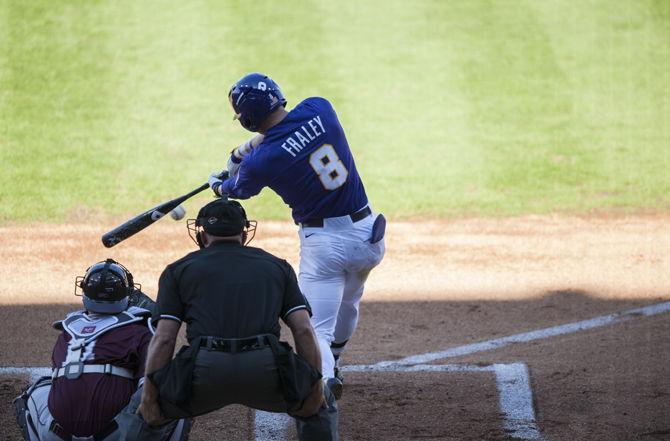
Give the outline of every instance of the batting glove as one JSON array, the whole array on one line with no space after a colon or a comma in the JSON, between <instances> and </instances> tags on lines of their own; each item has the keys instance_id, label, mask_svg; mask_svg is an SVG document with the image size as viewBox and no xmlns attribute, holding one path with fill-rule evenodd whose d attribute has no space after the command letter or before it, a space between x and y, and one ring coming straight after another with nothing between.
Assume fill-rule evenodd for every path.
<instances>
[{"instance_id":1,"label":"batting glove","mask_svg":"<svg viewBox=\"0 0 670 441\"><path fill-rule=\"evenodd\" d=\"M225 177L223 172L213 172L210 176L208 180L208 184L215 194L216 196L221 197L222 195L221 188L223 183L223 179L227 178L227 174L226 172Z\"/></svg>"},{"instance_id":2,"label":"batting glove","mask_svg":"<svg viewBox=\"0 0 670 441\"><path fill-rule=\"evenodd\" d=\"M227 167L230 176L235 177L237 176L240 166L241 160L242 159L237 157L233 152L228 160Z\"/></svg>"},{"instance_id":3,"label":"batting glove","mask_svg":"<svg viewBox=\"0 0 670 441\"><path fill-rule=\"evenodd\" d=\"M248 140L231 151L231 154L227 165L230 176L237 176L242 158L247 155L253 150L254 146L261 142L263 139L262 135L258 135L253 138Z\"/></svg>"}]
</instances>

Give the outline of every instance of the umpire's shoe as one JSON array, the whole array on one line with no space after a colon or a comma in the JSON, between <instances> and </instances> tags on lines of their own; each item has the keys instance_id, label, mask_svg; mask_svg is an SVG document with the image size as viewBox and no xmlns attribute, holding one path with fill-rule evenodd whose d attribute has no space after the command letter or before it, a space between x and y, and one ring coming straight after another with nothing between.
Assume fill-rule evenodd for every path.
<instances>
[{"instance_id":1,"label":"umpire's shoe","mask_svg":"<svg viewBox=\"0 0 670 441\"><path fill-rule=\"evenodd\" d=\"M334 374L334 378L327 379L326 383L329 389L330 389L336 400L338 400L341 398L343 391L343 378L339 371L339 369L335 366Z\"/></svg>"}]
</instances>

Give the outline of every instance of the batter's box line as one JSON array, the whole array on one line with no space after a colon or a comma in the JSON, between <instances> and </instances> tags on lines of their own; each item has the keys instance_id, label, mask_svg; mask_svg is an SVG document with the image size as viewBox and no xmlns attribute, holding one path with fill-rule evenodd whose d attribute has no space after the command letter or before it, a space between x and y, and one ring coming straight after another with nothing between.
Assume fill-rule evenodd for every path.
<instances>
[{"instance_id":1,"label":"batter's box line","mask_svg":"<svg viewBox=\"0 0 670 441\"><path fill-rule=\"evenodd\" d=\"M499 406L502 416L504 430L508 436L518 439L538 441L543 440L536 422L528 369L524 363L512 363L510 364L474 365L466 364L452 364L432 365L424 364L409 366L389 366L373 370L369 369L357 369L357 366L348 366L342 369L348 372L374 372L378 373L391 372L494 372L499 398ZM286 415L266 412L256 411L255 418L255 441L282 441L287 439L288 428L292 423L292 419Z\"/></svg>"},{"instance_id":2,"label":"batter's box line","mask_svg":"<svg viewBox=\"0 0 670 441\"><path fill-rule=\"evenodd\" d=\"M511 363L509 364L475 365L467 364L447 364L437 365L421 364L409 366L384 366L373 370L364 365L353 365L342 368L348 372L494 372L499 398L499 407L503 417L503 426L506 433L510 436L518 439L531 440L543 440L536 422L528 368L524 363Z\"/></svg>"},{"instance_id":3,"label":"batter's box line","mask_svg":"<svg viewBox=\"0 0 670 441\"><path fill-rule=\"evenodd\" d=\"M502 348L517 343L524 343L577 332L615 324L641 317L652 316L670 311L670 301L644 307L631 309L601 316L590 319L537 330L466 345L456 347L440 351L409 356L401 359L382 361L374 364L349 366L343 368L344 371L350 369L376 371L386 367L404 366L427 363L445 359L458 357Z\"/></svg>"}]
</instances>

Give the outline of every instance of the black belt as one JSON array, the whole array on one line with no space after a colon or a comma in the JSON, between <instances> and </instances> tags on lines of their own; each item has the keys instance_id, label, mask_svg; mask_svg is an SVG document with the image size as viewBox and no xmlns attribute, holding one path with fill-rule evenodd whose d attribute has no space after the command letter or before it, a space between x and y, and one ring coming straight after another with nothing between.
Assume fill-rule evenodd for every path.
<instances>
[{"instance_id":1,"label":"black belt","mask_svg":"<svg viewBox=\"0 0 670 441\"><path fill-rule=\"evenodd\" d=\"M354 213L348 215L354 223L359 221L367 217L372 214L370 207L366 207ZM320 228L324 226L324 219L308 219L300 223L303 228Z\"/></svg>"},{"instance_id":2,"label":"black belt","mask_svg":"<svg viewBox=\"0 0 670 441\"><path fill-rule=\"evenodd\" d=\"M259 335L253 337L238 339L227 339L216 337L203 337L200 343L200 347L213 351L227 352L232 353L242 352L254 350L263 349L270 346L267 335Z\"/></svg>"},{"instance_id":3,"label":"black belt","mask_svg":"<svg viewBox=\"0 0 670 441\"><path fill-rule=\"evenodd\" d=\"M118 429L118 425L116 421L112 420L107 426L97 433L92 436L94 441L102 441ZM58 423L53 419L49 429L50 431L59 437L64 441L72 441L73 435L68 432Z\"/></svg>"}]
</instances>

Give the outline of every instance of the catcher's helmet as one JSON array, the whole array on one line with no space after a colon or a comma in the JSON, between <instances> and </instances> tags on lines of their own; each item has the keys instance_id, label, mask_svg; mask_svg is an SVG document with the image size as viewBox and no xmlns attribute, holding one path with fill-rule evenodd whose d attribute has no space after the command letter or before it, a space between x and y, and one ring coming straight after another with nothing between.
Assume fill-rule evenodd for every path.
<instances>
[{"instance_id":1,"label":"catcher's helmet","mask_svg":"<svg viewBox=\"0 0 670 441\"><path fill-rule=\"evenodd\" d=\"M88 268L85 275L77 277L75 283L75 294L79 295L78 288L82 290L83 294L83 303L86 309L91 312L107 314L114 314L119 313L127 309L129 300L129 296L133 293L134 285L132 274L122 265L111 258L94 264Z\"/></svg>"},{"instance_id":2,"label":"catcher's helmet","mask_svg":"<svg viewBox=\"0 0 670 441\"><path fill-rule=\"evenodd\" d=\"M229 99L234 111L242 126L250 131L255 132L263 121L275 110L281 106L285 107L287 102L282 93L279 87L272 79L265 75L258 73L251 73L244 76L232 86L229 92Z\"/></svg>"}]
</instances>

